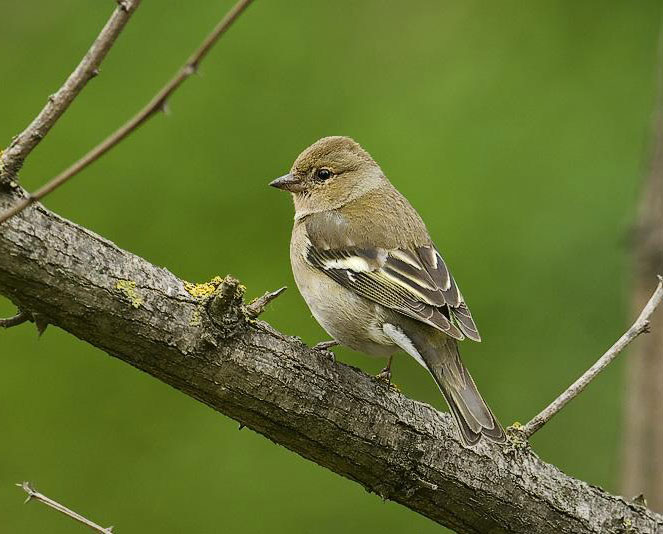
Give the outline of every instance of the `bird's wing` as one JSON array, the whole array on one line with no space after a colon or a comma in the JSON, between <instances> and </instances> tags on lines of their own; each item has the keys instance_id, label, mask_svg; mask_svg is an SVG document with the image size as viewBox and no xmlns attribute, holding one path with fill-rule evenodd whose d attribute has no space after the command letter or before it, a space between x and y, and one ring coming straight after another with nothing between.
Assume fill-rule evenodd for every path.
<instances>
[{"instance_id":1,"label":"bird's wing","mask_svg":"<svg viewBox=\"0 0 663 534\"><path fill-rule=\"evenodd\" d=\"M343 286L368 299L430 325L457 339L466 337L480 342L480 336L469 310L456 284L439 252L432 244L409 248L396 248L392 249L350 246L338 248L328 248L310 241L306 251L306 259L314 267L320 270Z\"/></svg>"}]
</instances>

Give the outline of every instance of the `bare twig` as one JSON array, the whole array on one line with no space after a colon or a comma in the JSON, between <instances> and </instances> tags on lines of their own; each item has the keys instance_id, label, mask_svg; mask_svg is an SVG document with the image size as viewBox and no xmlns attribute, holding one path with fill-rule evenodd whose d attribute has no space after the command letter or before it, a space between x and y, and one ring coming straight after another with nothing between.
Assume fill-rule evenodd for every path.
<instances>
[{"instance_id":1,"label":"bare twig","mask_svg":"<svg viewBox=\"0 0 663 534\"><path fill-rule=\"evenodd\" d=\"M20 169L25 159L44 137L81 91L90 79L96 76L100 65L133 13L138 7L140 0L128 0L118 3L117 7L81 61L57 92L49 96L48 101L41 111L25 130L15 137L9 147L0 154L0 182L12 179Z\"/></svg>"},{"instance_id":2,"label":"bare twig","mask_svg":"<svg viewBox=\"0 0 663 534\"><path fill-rule=\"evenodd\" d=\"M284 292L288 288L284 286L274 291L266 293L250 302L246 307L246 313L251 318L256 318L263 313L266 308L270 303Z\"/></svg>"},{"instance_id":3,"label":"bare twig","mask_svg":"<svg viewBox=\"0 0 663 534\"><path fill-rule=\"evenodd\" d=\"M152 99L149 103L132 118L75 163L52 179L35 192L26 196L0 216L0 224L35 202L41 199L59 187L107 152L159 111L164 110L168 99L186 79L196 72L199 65L212 47L253 0L239 0L217 25L174 76Z\"/></svg>"},{"instance_id":4,"label":"bare twig","mask_svg":"<svg viewBox=\"0 0 663 534\"><path fill-rule=\"evenodd\" d=\"M24 490L28 495L24 503L26 503L33 499L38 501L81 523L98 532L104 534L113 534L112 527L105 528L100 526L68 508L53 500L39 492L28 482L23 482L16 485Z\"/></svg>"},{"instance_id":5,"label":"bare twig","mask_svg":"<svg viewBox=\"0 0 663 534\"><path fill-rule=\"evenodd\" d=\"M5 318L0 318L0 328L10 328L22 324L32 319L29 313L19 310L13 317Z\"/></svg>"},{"instance_id":6,"label":"bare twig","mask_svg":"<svg viewBox=\"0 0 663 534\"><path fill-rule=\"evenodd\" d=\"M637 319L628 331L591 367L565 391L546 408L520 429L523 434L529 438L545 424L571 400L579 394L608 364L612 362L621 351L632 341L642 333L647 331L649 327L649 319L663 299L663 277L658 276L659 284Z\"/></svg>"}]
</instances>

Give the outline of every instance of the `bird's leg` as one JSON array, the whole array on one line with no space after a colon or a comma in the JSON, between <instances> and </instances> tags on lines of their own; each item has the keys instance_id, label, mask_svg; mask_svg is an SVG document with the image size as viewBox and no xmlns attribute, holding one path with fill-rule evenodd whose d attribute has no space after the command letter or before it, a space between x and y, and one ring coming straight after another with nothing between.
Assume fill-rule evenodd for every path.
<instances>
[{"instance_id":1,"label":"bird's leg","mask_svg":"<svg viewBox=\"0 0 663 534\"><path fill-rule=\"evenodd\" d=\"M317 343L313 348L313 350L320 351L327 353L330 357L333 362L335 362L335 357L334 353L329 350L332 347L336 346L340 344L337 340L331 340L329 341L325 341Z\"/></svg>"},{"instance_id":2,"label":"bird's leg","mask_svg":"<svg viewBox=\"0 0 663 534\"><path fill-rule=\"evenodd\" d=\"M391 366L393 358L393 354L389 357L387 365L377 376L378 379L386 382L388 386L391 386Z\"/></svg>"}]
</instances>

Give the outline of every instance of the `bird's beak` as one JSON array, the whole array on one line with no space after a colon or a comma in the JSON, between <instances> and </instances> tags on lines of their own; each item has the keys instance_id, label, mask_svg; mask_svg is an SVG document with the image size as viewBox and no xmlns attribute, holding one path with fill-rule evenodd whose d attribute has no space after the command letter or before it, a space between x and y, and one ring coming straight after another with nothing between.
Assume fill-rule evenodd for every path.
<instances>
[{"instance_id":1,"label":"bird's beak","mask_svg":"<svg viewBox=\"0 0 663 534\"><path fill-rule=\"evenodd\" d=\"M270 186L295 193L303 190L303 185L301 181L290 173L276 179L269 183Z\"/></svg>"}]
</instances>

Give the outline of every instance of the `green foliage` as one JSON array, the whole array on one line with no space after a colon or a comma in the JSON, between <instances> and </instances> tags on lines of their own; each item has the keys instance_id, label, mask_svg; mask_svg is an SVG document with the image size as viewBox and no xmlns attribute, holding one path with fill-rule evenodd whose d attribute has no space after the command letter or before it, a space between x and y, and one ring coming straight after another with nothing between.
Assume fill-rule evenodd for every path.
<instances>
[{"instance_id":1,"label":"green foliage","mask_svg":"<svg viewBox=\"0 0 663 534\"><path fill-rule=\"evenodd\" d=\"M463 343L462 352L481 390L504 424L528 420L592 363L622 333L628 322L629 254L625 239L633 219L643 167L653 95L659 2L440 2L402 3L294 0L285 2L256 1L221 41L195 76L169 101L170 114L153 120L47 200L46 206L189 280L207 280L217 273L232 273L246 285L250 298L293 282L287 255L293 209L286 196L267 187L268 181L286 172L299 151L322 135L352 135L380 162L385 172L422 214L469 302L484 339L482 344ZM21 506L23 496L13 483L29 479L42 491L119 532L441 532L436 525L298 457L176 391L52 327L39 340L34 329L25 325L0 334L0 520L2 532L74 532L71 521L35 504ZM196 2L143 2L96 77L24 166L20 181L32 190L73 161L141 107L184 60L230 4L228 0L200 0ZM0 146L25 126L78 61L109 15L112 2L38 0L3 4ZM616 492L623 366L619 361L532 440L535 451L567 472ZM280 329L314 343L326 338L294 288L272 303L264 318ZM430 377L413 361L402 356L394 361L394 378L406 394L443 408L444 404ZM337 358L375 374L384 364L340 348ZM10 315L13 307L2 298L0 313Z\"/></svg>"}]
</instances>

